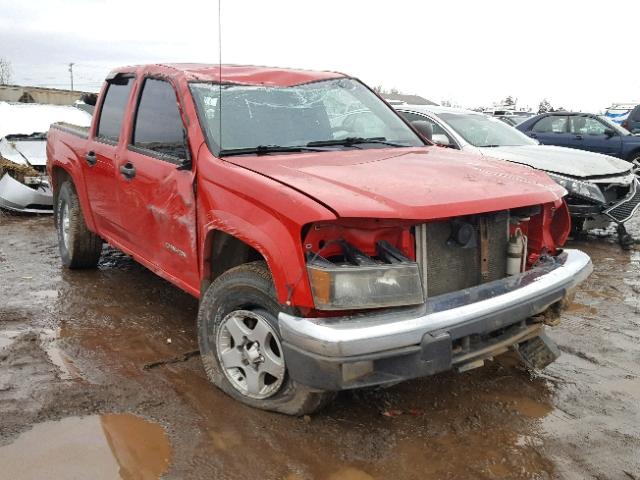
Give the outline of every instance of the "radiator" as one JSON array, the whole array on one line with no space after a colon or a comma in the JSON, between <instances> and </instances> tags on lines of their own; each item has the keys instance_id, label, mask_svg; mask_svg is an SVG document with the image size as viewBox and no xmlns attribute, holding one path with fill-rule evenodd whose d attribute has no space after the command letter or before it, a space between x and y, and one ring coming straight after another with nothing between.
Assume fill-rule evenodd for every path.
<instances>
[{"instance_id":1,"label":"radiator","mask_svg":"<svg viewBox=\"0 0 640 480\"><path fill-rule=\"evenodd\" d=\"M420 267L426 296L430 297L463 289L506 277L508 230L509 216L507 211L498 213L457 218L452 220L424 223L415 227L416 250L416 259ZM462 224L467 224L466 230L475 232L475 238L463 247L456 239L456 227ZM481 241L484 232L486 240L483 250ZM484 269L481 262L484 255L486 259Z\"/></svg>"}]
</instances>

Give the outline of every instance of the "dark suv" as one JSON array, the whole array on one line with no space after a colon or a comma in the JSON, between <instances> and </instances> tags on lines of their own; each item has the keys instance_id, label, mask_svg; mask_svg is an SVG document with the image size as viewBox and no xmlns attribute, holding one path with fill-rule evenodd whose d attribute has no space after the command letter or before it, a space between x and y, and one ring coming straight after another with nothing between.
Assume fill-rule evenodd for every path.
<instances>
[{"instance_id":1,"label":"dark suv","mask_svg":"<svg viewBox=\"0 0 640 480\"><path fill-rule=\"evenodd\" d=\"M640 134L640 105L637 105L629 114L626 120L623 121L622 126L633 134Z\"/></svg>"},{"instance_id":2,"label":"dark suv","mask_svg":"<svg viewBox=\"0 0 640 480\"><path fill-rule=\"evenodd\" d=\"M627 129L621 127L606 117L594 114L565 112L554 112L538 115L527 120L516 126L516 128L543 144L560 146L585 150L617 157L635 163L640 163L640 136L631 135ZM628 116L632 119L632 114L639 115L635 118L640 119L638 107ZM640 129L640 122L637 127Z\"/></svg>"}]
</instances>

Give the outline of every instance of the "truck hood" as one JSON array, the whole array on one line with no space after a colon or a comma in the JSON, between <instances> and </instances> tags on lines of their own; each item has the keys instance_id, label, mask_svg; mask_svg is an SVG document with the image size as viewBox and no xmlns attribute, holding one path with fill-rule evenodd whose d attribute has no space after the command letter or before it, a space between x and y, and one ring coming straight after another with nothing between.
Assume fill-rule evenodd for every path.
<instances>
[{"instance_id":1,"label":"truck hood","mask_svg":"<svg viewBox=\"0 0 640 480\"><path fill-rule=\"evenodd\" d=\"M567 192L543 173L530 168L480 156L437 147L421 148L388 148L261 156L238 156L224 158L229 162L266 176L291 187L323 204L341 217L391 218L425 220L500 210L556 201Z\"/></svg>"},{"instance_id":2,"label":"truck hood","mask_svg":"<svg viewBox=\"0 0 640 480\"><path fill-rule=\"evenodd\" d=\"M478 148L481 154L530 166L544 171L576 177L589 177L613 175L619 175L631 171L631 166L628 162L606 155L575 149L555 146L539 145L524 145L520 146L512 146L485 148Z\"/></svg>"}]
</instances>

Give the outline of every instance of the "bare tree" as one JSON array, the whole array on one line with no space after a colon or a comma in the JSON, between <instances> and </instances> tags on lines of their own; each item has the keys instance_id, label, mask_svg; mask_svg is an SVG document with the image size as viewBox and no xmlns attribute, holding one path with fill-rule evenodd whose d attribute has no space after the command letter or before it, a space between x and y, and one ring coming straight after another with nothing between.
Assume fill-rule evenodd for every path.
<instances>
[{"instance_id":1,"label":"bare tree","mask_svg":"<svg viewBox=\"0 0 640 480\"><path fill-rule=\"evenodd\" d=\"M10 83L12 78L12 67L10 61L0 56L0 85L6 85Z\"/></svg>"},{"instance_id":2,"label":"bare tree","mask_svg":"<svg viewBox=\"0 0 640 480\"><path fill-rule=\"evenodd\" d=\"M386 88L381 85L378 85L373 87L373 91L379 94L379 95L390 94L402 94L402 93L398 88L394 87L393 87L389 89Z\"/></svg>"},{"instance_id":3,"label":"bare tree","mask_svg":"<svg viewBox=\"0 0 640 480\"><path fill-rule=\"evenodd\" d=\"M540 103L538 109L538 113L540 114L554 111L554 109L549 101L545 98Z\"/></svg>"},{"instance_id":4,"label":"bare tree","mask_svg":"<svg viewBox=\"0 0 640 480\"><path fill-rule=\"evenodd\" d=\"M515 99L510 95L509 95L502 101L502 105L507 106L515 106L517 102L517 99Z\"/></svg>"}]
</instances>

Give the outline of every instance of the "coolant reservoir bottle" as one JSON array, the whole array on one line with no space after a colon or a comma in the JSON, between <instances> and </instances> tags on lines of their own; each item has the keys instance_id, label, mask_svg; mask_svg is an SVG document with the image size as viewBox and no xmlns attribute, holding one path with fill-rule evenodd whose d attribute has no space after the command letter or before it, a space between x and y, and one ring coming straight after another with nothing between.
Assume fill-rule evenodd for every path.
<instances>
[{"instance_id":1,"label":"coolant reservoir bottle","mask_svg":"<svg viewBox=\"0 0 640 480\"><path fill-rule=\"evenodd\" d=\"M524 240L523 235L520 229L518 229L510 236L507 248L507 275L516 275L522 271L524 248Z\"/></svg>"}]
</instances>

